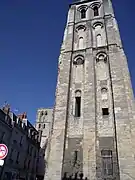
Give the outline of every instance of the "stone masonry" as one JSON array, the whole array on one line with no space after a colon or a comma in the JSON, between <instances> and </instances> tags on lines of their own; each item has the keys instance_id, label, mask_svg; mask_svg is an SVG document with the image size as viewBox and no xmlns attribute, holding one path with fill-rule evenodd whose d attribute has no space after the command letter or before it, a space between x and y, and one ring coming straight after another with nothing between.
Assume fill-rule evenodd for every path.
<instances>
[{"instance_id":1,"label":"stone masonry","mask_svg":"<svg viewBox=\"0 0 135 180\"><path fill-rule=\"evenodd\" d=\"M122 45L118 27L114 14L111 0L81 0L70 5L67 22L64 34L59 61L58 79L57 82L55 107L54 111L52 135L49 144L49 154L47 163L47 167L44 179L47 180L62 180L64 177L72 179L77 174L78 177L81 172L89 180L135 180L135 120L134 97L126 57Z\"/></svg>"}]
</instances>

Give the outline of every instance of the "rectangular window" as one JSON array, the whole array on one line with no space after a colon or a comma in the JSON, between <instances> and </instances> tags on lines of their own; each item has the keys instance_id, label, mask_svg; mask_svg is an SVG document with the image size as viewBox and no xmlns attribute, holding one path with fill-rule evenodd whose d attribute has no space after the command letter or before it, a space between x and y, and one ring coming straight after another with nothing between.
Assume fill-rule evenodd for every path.
<instances>
[{"instance_id":1,"label":"rectangular window","mask_svg":"<svg viewBox=\"0 0 135 180\"><path fill-rule=\"evenodd\" d=\"M2 132L1 135L0 139L0 143L3 143L4 138L5 134L5 132Z\"/></svg>"},{"instance_id":2,"label":"rectangular window","mask_svg":"<svg viewBox=\"0 0 135 180\"><path fill-rule=\"evenodd\" d=\"M75 100L75 117L80 117L81 113L81 97L76 97Z\"/></svg>"},{"instance_id":3,"label":"rectangular window","mask_svg":"<svg viewBox=\"0 0 135 180\"><path fill-rule=\"evenodd\" d=\"M83 9L81 11L81 19L87 18L86 17L86 11L87 10Z\"/></svg>"},{"instance_id":4,"label":"rectangular window","mask_svg":"<svg viewBox=\"0 0 135 180\"><path fill-rule=\"evenodd\" d=\"M18 152L17 154L16 161L17 165L19 163L19 159L20 153Z\"/></svg>"},{"instance_id":5,"label":"rectangular window","mask_svg":"<svg viewBox=\"0 0 135 180\"><path fill-rule=\"evenodd\" d=\"M36 157L36 153L37 154L35 149L34 156L35 157Z\"/></svg>"},{"instance_id":6,"label":"rectangular window","mask_svg":"<svg viewBox=\"0 0 135 180\"><path fill-rule=\"evenodd\" d=\"M99 11L97 6L95 6L93 10L94 10L94 16L99 16Z\"/></svg>"},{"instance_id":7,"label":"rectangular window","mask_svg":"<svg viewBox=\"0 0 135 180\"><path fill-rule=\"evenodd\" d=\"M30 148L30 153L29 153L31 157L33 152L33 147Z\"/></svg>"},{"instance_id":8,"label":"rectangular window","mask_svg":"<svg viewBox=\"0 0 135 180\"><path fill-rule=\"evenodd\" d=\"M78 155L78 151L76 151L78 150L74 151L74 161L73 165L75 168L76 162L77 164Z\"/></svg>"},{"instance_id":9,"label":"rectangular window","mask_svg":"<svg viewBox=\"0 0 135 180\"><path fill-rule=\"evenodd\" d=\"M20 146L22 146L23 135L22 137L21 135L20 142Z\"/></svg>"},{"instance_id":10,"label":"rectangular window","mask_svg":"<svg viewBox=\"0 0 135 180\"><path fill-rule=\"evenodd\" d=\"M28 164L28 168L29 170L30 166L31 161L29 159Z\"/></svg>"},{"instance_id":11,"label":"rectangular window","mask_svg":"<svg viewBox=\"0 0 135 180\"><path fill-rule=\"evenodd\" d=\"M106 176L112 176L113 174L113 164L112 151L110 150L102 150L101 153L102 161L102 165L103 175Z\"/></svg>"},{"instance_id":12,"label":"rectangular window","mask_svg":"<svg viewBox=\"0 0 135 180\"><path fill-rule=\"evenodd\" d=\"M14 150L13 149L12 147L11 149L9 159L12 160L12 155Z\"/></svg>"},{"instance_id":13,"label":"rectangular window","mask_svg":"<svg viewBox=\"0 0 135 180\"><path fill-rule=\"evenodd\" d=\"M27 164L27 158L25 158L24 163L24 169L28 168L27 167L26 162Z\"/></svg>"},{"instance_id":14,"label":"rectangular window","mask_svg":"<svg viewBox=\"0 0 135 180\"><path fill-rule=\"evenodd\" d=\"M104 116L108 116L109 114L109 109L107 108L102 108L102 115Z\"/></svg>"},{"instance_id":15,"label":"rectangular window","mask_svg":"<svg viewBox=\"0 0 135 180\"><path fill-rule=\"evenodd\" d=\"M28 155L30 152L30 146L28 144L27 151Z\"/></svg>"}]
</instances>

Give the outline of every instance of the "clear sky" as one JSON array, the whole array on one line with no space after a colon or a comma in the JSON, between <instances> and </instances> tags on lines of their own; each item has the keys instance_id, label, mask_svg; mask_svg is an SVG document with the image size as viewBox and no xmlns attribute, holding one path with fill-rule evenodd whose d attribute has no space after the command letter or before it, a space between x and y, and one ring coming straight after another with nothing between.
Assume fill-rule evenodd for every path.
<instances>
[{"instance_id":1,"label":"clear sky","mask_svg":"<svg viewBox=\"0 0 135 180\"><path fill-rule=\"evenodd\" d=\"M71 0L0 0L0 75L0 105L2 106L6 100L11 106L12 111L17 108L20 112L26 111L28 114L28 119L33 123L36 118L36 112L39 107L53 107L57 75L57 65L64 28L66 21L66 17L68 10L68 4L73 1ZM135 48L134 44L135 40L135 28L134 21L135 13L134 9L135 5L135 0L130 0L129 5L126 0L113 0L115 10L115 14L118 22L125 51L128 58L129 67L132 77L133 87L135 91L135 59L134 54Z\"/></svg>"}]
</instances>

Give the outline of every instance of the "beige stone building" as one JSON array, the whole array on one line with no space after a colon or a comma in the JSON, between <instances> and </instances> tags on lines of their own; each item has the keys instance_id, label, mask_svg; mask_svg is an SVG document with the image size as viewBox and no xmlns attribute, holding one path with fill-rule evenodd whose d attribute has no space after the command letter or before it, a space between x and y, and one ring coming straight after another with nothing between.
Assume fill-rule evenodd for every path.
<instances>
[{"instance_id":1,"label":"beige stone building","mask_svg":"<svg viewBox=\"0 0 135 180\"><path fill-rule=\"evenodd\" d=\"M49 149L48 142L50 141L50 137L52 129L53 110L54 109L48 108L49 109L44 108L40 108L39 110L38 108L36 122L35 128L38 130L40 137L40 147L41 147L39 155L38 168L38 172L37 170L38 177L42 178L40 179L42 180L44 177L46 167L46 163L48 160L48 155Z\"/></svg>"},{"instance_id":2,"label":"beige stone building","mask_svg":"<svg viewBox=\"0 0 135 180\"><path fill-rule=\"evenodd\" d=\"M114 13L111 0L81 0L71 4L69 9L66 27L64 34L63 42L59 59L59 66L54 113L53 120L53 126L51 138L49 142L49 155L47 161L47 165L44 180L54 180L79 179L79 175L80 175L89 180L135 180L135 116L134 97L131 84L127 61L123 48L117 23Z\"/></svg>"},{"instance_id":3,"label":"beige stone building","mask_svg":"<svg viewBox=\"0 0 135 180\"><path fill-rule=\"evenodd\" d=\"M34 180L36 179L37 171L37 165L39 153L40 144L39 143L39 136L38 132L32 125L28 120L26 115L25 113L21 115L17 116L14 113L10 112L10 111L9 107L5 107L2 109L0 109L0 143L3 143L7 145L8 149L8 155L5 160L4 165L3 167L0 167L0 180L19 180L17 179L26 180Z\"/></svg>"}]
</instances>

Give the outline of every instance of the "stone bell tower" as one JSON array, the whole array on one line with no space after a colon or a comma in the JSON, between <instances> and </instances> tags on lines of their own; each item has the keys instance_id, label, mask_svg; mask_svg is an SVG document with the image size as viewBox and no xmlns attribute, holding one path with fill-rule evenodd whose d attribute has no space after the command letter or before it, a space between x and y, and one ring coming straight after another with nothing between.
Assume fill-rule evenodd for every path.
<instances>
[{"instance_id":1,"label":"stone bell tower","mask_svg":"<svg viewBox=\"0 0 135 180\"><path fill-rule=\"evenodd\" d=\"M65 29L63 42L59 59L59 67L56 94L56 102L54 112L52 136L50 143L50 149L46 172L45 176L45 180L79 179L79 174L83 173L83 179L94 180L135 180L135 118L134 99L126 57L122 45L118 27L113 11L111 0L81 0L70 5L66 27Z\"/></svg>"}]
</instances>

